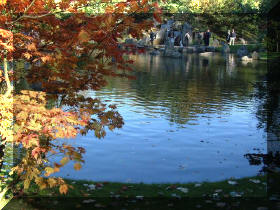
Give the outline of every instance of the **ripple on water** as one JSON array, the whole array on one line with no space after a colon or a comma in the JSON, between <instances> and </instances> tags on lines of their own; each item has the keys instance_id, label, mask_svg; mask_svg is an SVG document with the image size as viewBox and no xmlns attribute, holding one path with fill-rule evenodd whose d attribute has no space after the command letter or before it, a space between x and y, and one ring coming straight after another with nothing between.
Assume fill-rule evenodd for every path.
<instances>
[{"instance_id":1,"label":"ripple on water","mask_svg":"<svg viewBox=\"0 0 280 210\"><path fill-rule=\"evenodd\" d=\"M255 147L265 151L266 147L264 143L265 133L263 129L257 130L258 121L255 114L259 102L251 97L253 90L250 84L254 83L261 74L265 74L265 67L259 66L252 67L247 66L246 71L242 71L242 67L228 69L228 65L224 59L218 55L207 57L200 57L192 54L180 63L176 60L157 57L152 58L148 55L136 56L135 70L136 80L129 80L117 78L108 78L108 86L97 92L92 91L84 92L85 96L97 97L108 103L116 104L120 113L124 117L125 124L123 128L108 133L104 140L97 141L92 131L86 136L80 136L72 142L76 145L86 147L85 166L80 172L73 172L71 167L66 166L64 174L69 173L73 178L82 179L91 179L97 181L125 181L154 183L158 182L186 182L190 181L219 180L235 176L239 177L255 175L261 167L249 166L248 160L243 156Z\"/></svg>"}]
</instances>

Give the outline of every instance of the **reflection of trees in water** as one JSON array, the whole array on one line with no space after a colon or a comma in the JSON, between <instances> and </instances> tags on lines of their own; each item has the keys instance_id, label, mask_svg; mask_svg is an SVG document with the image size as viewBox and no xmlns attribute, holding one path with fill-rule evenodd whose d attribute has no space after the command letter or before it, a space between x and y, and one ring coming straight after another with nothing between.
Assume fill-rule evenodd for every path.
<instances>
[{"instance_id":1,"label":"reflection of trees in water","mask_svg":"<svg viewBox=\"0 0 280 210\"><path fill-rule=\"evenodd\" d=\"M257 126L264 128L267 133L267 154L259 153L253 153L245 155L251 165L259 165L263 164L262 171L268 172L268 195L280 198L279 186L280 182L279 176L280 162L280 96L280 73L279 69L280 61L270 61L268 64L268 73L266 78L263 82L257 83L255 88L256 90L255 98L259 101L257 109L256 115L259 121L259 125Z\"/></svg>"},{"instance_id":2,"label":"reflection of trees in water","mask_svg":"<svg viewBox=\"0 0 280 210\"><path fill-rule=\"evenodd\" d=\"M134 66L137 71L135 72L137 79L131 83L131 87L137 94L137 100L141 100L141 104L148 109L153 105L163 107L166 109L164 113L170 121L182 124L194 119L200 114L216 113L223 112L231 108L233 104L246 101L253 88L251 82L255 82L257 76L263 74L262 70L263 66L256 66L257 70L249 67L241 67L237 70L237 65L233 65L231 74L228 73L226 67L227 60L220 56L215 55L199 56L194 54L178 59L156 56L135 56L136 62Z\"/></svg>"}]
</instances>

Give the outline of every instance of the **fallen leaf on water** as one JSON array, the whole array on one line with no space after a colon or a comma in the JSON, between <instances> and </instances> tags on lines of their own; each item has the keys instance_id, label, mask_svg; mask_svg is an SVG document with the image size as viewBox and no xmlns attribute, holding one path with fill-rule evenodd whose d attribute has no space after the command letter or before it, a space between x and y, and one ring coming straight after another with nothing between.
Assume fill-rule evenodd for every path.
<instances>
[{"instance_id":1,"label":"fallen leaf on water","mask_svg":"<svg viewBox=\"0 0 280 210\"><path fill-rule=\"evenodd\" d=\"M83 203L92 203L96 201L92 199L87 199L89 200L83 200L82 204Z\"/></svg>"},{"instance_id":2,"label":"fallen leaf on water","mask_svg":"<svg viewBox=\"0 0 280 210\"><path fill-rule=\"evenodd\" d=\"M188 189L187 188L179 187L176 189L184 193L188 193Z\"/></svg>"},{"instance_id":3,"label":"fallen leaf on water","mask_svg":"<svg viewBox=\"0 0 280 210\"><path fill-rule=\"evenodd\" d=\"M143 196L139 196L141 195L135 197L138 199L141 200L145 197Z\"/></svg>"},{"instance_id":4,"label":"fallen leaf on water","mask_svg":"<svg viewBox=\"0 0 280 210\"><path fill-rule=\"evenodd\" d=\"M230 196L233 197L239 197L243 196L239 193L232 191L234 192L230 192Z\"/></svg>"},{"instance_id":5,"label":"fallen leaf on water","mask_svg":"<svg viewBox=\"0 0 280 210\"><path fill-rule=\"evenodd\" d=\"M172 189L176 189L177 188L176 185L171 185L167 187L166 190Z\"/></svg>"},{"instance_id":6,"label":"fallen leaf on water","mask_svg":"<svg viewBox=\"0 0 280 210\"><path fill-rule=\"evenodd\" d=\"M90 190L95 190L96 188L97 187L93 184L89 185L88 186Z\"/></svg>"},{"instance_id":7,"label":"fallen leaf on water","mask_svg":"<svg viewBox=\"0 0 280 210\"><path fill-rule=\"evenodd\" d=\"M126 191L127 189L128 191L128 187L126 186L122 186L122 190Z\"/></svg>"},{"instance_id":8,"label":"fallen leaf on water","mask_svg":"<svg viewBox=\"0 0 280 210\"><path fill-rule=\"evenodd\" d=\"M237 183L238 182L229 180L228 183L228 184L232 185L236 185Z\"/></svg>"},{"instance_id":9,"label":"fallen leaf on water","mask_svg":"<svg viewBox=\"0 0 280 210\"><path fill-rule=\"evenodd\" d=\"M255 179L249 179L249 181L254 183L257 184L258 184L262 181Z\"/></svg>"},{"instance_id":10,"label":"fallen leaf on water","mask_svg":"<svg viewBox=\"0 0 280 210\"><path fill-rule=\"evenodd\" d=\"M214 191L217 193L219 193L223 191L222 189L218 189Z\"/></svg>"},{"instance_id":11,"label":"fallen leaf on water","mask_svg":"<svg viewBox=\"0 0 280 210\"><path fill-rule=\"evenodd\" d=\"M220 208L225 207L226 203L222 202L218 202L217 204L216 202L217 207L222 207Z\"/></svg>"}]
</instances>

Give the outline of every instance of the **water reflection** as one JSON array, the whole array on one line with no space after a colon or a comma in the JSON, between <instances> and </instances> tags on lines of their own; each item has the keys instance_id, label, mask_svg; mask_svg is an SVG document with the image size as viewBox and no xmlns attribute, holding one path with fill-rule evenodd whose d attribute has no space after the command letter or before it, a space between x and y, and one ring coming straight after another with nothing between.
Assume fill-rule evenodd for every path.
<instances>
[{"instance_id":1,"label":"water reflection","mask_svg":"<svg viewBox=\"0 0 280 210\"><path fill-rule=\"evenodd\" d=\"M168 58L159 56L141 55L134 55L130 58L137 60L134 65L136 80L129 80L121 78L109 78L107 87L98 92L88 91L83 94L93 97L98 97L107 102L117 104L118 108L126 123L123 128L112 133L108 133L105 139L101 141L94 141L94 136L91 132L85 137L80 137L74 140L74 144L85 147L87 151L85 167L78 173L72 172L70 167L60 175L71 174L72 178L114 181L150 182L179 182L213 180L220 180L225 178L255 175L260 171L260 166L250 166L244 154L254 152L255 147L266 153L266 145L265 132L262 128L257 129L258 120L255 114L258 106L258 101L251 97L255 90L253 84L262 79L266 71L266 63L257 63L253 65L244 65L231 54L226 57L213 53L204 53L200 55L193 54L186 56L181 59Z\"/></svg>"}]
</instances>

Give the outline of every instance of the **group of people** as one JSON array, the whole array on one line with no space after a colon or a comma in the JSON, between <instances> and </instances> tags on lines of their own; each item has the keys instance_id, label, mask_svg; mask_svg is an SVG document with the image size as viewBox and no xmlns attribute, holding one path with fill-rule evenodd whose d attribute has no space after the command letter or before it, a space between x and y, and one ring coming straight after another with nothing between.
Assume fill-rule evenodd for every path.
<instances>
[{"instance_id":1,"label":"group of people","mask_svg":"<svg viewBox=\"0 0 280 210\"><path fill-rule=\"evenodd\" d=\"M231 32L229 29L227 35L226 40L229 45L234 45L236 37L236 34L233 28Z\"/></svg>"},{"instance_id":2,"label":"group of people","mask_svg":"<svg viewBox=\"0 0 280 210\"><path fill-rule=\"evenodd\" d=\"M202 40L204 41L204 45L207 46L209 46L211 35L211 33L209 29L206 32L202 33L198 33L198 40L199 44L202 44ZM227 35L226 39L228 44L230 45L234 45L236 37L236 34L233 28L231 32L229 29ZM188 46L191 38L191 34L190 36L189 32L186 32L183 38L184 38L184 42L183 41L183 40L180 41L181 45L182 46L183 46L183 42L185 46ZM174 45L174 29L173 31L172 29L167 31L167 37ZM150 31L150 40L152 47L153 45L153 43L156 38L156 33L155 33L152 31Z\"/></svg>"}]
</instances>

